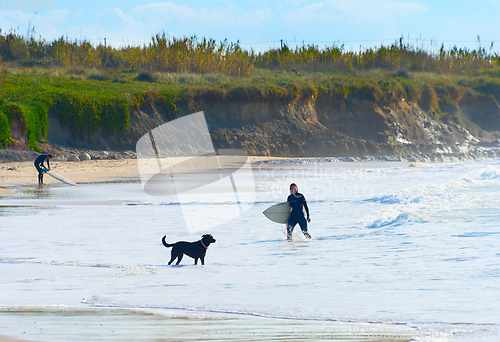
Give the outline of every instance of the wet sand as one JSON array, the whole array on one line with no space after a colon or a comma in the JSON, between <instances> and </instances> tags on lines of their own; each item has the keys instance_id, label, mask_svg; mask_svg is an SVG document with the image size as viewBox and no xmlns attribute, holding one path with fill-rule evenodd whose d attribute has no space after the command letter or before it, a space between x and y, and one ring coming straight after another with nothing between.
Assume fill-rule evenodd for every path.
<instances>
[{"instance_id":1,"label":"wet sand","mask_svg":"<svg viewBox=\"0 0 500 342\"><path fill-rule=\"evenodd\" d=\"M96 160L81 162L65 162L51 161L50 166L52 171L75 182L85 182L109 180L124 176L134 175L139 173L136 159L123 159L121 160ZM29 184L35 184L38 182L37 177L38 173L35 168L32 162L12 162L10 163L4 163L0 164L0 185ZM44 183L57 183L59 181L47 175L44 175Z\"/></svg>"},{"instance_id":2,"label":"wet sand","mask_svg":"<svg viewBox=\"0 0 500 342\"><path fill-rule=\"evenodd\" d=\"M6 326L13 335L23 334L27 339L37 341L56 341L69 339L79 341L85 340L98 341L246 341L330 341L334 340L371 342L372 341L409 341L418 332L408 326L327 321L283 319L272 317L256 317L234 314L222 314L203 312L188 312L173 310L137 310L109 308L40 308L32 307L29 312L19 309L12 312L0 312L1 323L0 330Z\"/></svg>"},{"instance_id":3,"label":"wet sand","mask_svg":"<svg viewBox=\"0 0 500 342\"><path fill-rule=\"evenodd\" d=\"M118 160L94 160L78 162L59 161L55 160L50 162L51 170L64 177L77 183L84 182L94 182L112 180L125 176L131 176L139 174L138 164L136 159L120 159ZM35 184L38 182L37 177L38 173L35 168L32 162L10 162L8 163L0 163L0 186L5 186L19 184ZM280 158L264 157L250 157L251 162L275 159ZM58 183L59 181L47 175L44 175L44 183ZM0 188L0 195L8 194L12 190L5 188Z\"/></svg>"}]
</instances>

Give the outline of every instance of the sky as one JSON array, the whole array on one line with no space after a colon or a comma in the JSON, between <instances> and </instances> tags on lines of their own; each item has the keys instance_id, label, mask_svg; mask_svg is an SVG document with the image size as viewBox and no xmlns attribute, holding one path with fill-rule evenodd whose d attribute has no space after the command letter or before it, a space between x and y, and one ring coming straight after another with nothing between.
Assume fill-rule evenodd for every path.
<instances>
[{"instance_id":1,"label":"sky","mask_svg":"<svg viewBox=\"0 0 500 342\"><path fill-rule=\"evenodd\" d=\"M402 37L404 42L436 52L443 43L446 49L454 46L471 49L485 47L489 51L493 42L492 52L500 52L500 0L328 0L318 1L292 0L268 1L254 0L193 0L177 1L87 0L83 1L61 0L1 0L0 5L0 28L3 35L12 30L26 36L29 30L36 37L51 40L64 36L72 40L85 39L94 44L105 43L116 46L149 44L153 35L164 32L170 37L180 38L193 36L211 38L220 41L239 42L244 49L260 52L273 48L279 48L282 40L291 47L314 44L320 47L344 45L347 50L356 51L392 44ZM33 8L38 5L36 13Z\"/></svg>"}]
</instances>

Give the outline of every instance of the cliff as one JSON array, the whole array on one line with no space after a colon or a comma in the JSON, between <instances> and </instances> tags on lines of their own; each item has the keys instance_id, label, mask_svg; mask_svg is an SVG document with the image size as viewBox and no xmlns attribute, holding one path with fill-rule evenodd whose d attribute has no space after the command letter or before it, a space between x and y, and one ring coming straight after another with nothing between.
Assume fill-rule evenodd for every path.
<instances>
[{"instance_id":1,"label":"cliff","mask_svg":"<svg viewBox=\"0 0 500 342\"><path fill-rule=\"evenodd\" d=\"M202 89L184 94L175 104L175 110L167 109L159 98L150 95L138 108L131 108L129 128L120 138L100 130L82 139L72 133L71 129L62 125L60 120L49 110L47 143L76 148L126 150L135 150L135 144L141 136L156 127L173 119L199 111L204 111L215 148L242 148L250 155L293 157L322 156L327 157L406 154L415 153L429 153L437 151L454 152L463 152L472 146L496 146L500 128L500 108L494 96L469 93L461 94L442 105L433 107L427 98L411 101L400 95L388 100L377 100L373 94L361 91L355 92L348 97L340 94L336 91L314 91L310 89L302 89L299 94L265 94L253 88L236 87L227 91Z\"/></svg>"},{"instance_id":2,"label":"cliff","mask_svg":"<svg viewBox=\"0 0 500 342\"><path fill-rule=\"evenodd\" d=\"M164 123L195 112L204 111L215 148L232 148L243 149L250 155L290 157L334 157L446 152L465 152L478 146L497 147L500 134L500 108L497 100L500 96L500 78L482 75L451 76L420 73L377 73L361 78L351 75L306 74L302 75L282 71L273 73L266 72L247 78L212 76L165 75L158 82L139 82L132 79L118 79L114 81L87 80L70 77L35 75L7 75L0 101L0 143L9 149L55 151L62 147L99 150L135 150L136 143L141 136Z\"/></svg>"}]
</instances>

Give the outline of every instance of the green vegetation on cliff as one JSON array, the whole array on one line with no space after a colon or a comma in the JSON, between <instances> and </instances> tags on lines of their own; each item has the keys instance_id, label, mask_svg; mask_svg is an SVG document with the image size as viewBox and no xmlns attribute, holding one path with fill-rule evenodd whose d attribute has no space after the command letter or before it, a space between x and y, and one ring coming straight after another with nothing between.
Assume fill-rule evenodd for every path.
<instances>
[{"instance_id":1,"label":"green vegetation on cliff","mask_svg":"<svg viewBox=\"0 0 500 342\"><path fill-rule=\"evenodd\" d=\"M500 77L499 56L487 53L485 49L472 51L454 48L446 52L443 47L436 56L400 43L356 53L345 51L341 46L321 49L312 45L292 50L286 47L257 54L252 51L242 50L238 44L218 43L212 40L191 38L179 39L156 35L148 46L115 48L100 45L95 47L86 42L71 42L62 38L52 42L25 38L12 34L0 35L0 56L5 62L0 81L0 148L12 144L12 124L16 121L23 127L31 149L38 150L37 142L43 142L48 136L48 113L56 116L64 127L69 127L75 136L83 140L99 130L118 137L123 136L129 127L130 111L153 99L157 106L171 119L175 118L178 105L202 94L207 99L221 99L238 94L247 94L250 99L255 98L284 101L305 96L315 99L323 94L334 94L344 99L348 107L353 96L380 103L404 100L434 111L444 121L461 121L449 108L457 107L457 101L468 94L478 94L500 98Z\"/></svg>"}]
</instances>

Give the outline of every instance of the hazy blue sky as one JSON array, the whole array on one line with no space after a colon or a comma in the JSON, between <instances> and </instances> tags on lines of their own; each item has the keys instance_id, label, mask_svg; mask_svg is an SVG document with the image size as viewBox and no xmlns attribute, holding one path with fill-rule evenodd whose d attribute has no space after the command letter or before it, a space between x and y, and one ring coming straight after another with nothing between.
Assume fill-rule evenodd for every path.
<instances>
[{"instance_id":1,"label":"hazy blue sky","mask_svg":"<svg viewBox=\"0 0 500 342\"><path fill-rule=\"evenodd\" d=\"M277 1L247 0L238 1L232 0L179 1L85 0L74 1L52 0L52 10L41 10L42 1L38 1L38 10L36 14L31 10L8 10L17 4L19 9L21 3L35 5L36 0L17 1L3 0L0 4L0 27L4 33L14 28L26 36L30 24L35 27L35 35L50 39L65 35L71 39L86 39L96 43L106 36L108 44L119 45L148 43L153 34L164 31L170 36L181 37L194 35L233 42L240 41L242 47L260 51L279 46L280 38L292 46L296 44L315 44L321 47L344 43L349 49L358 50L360 46L364 48L390 44L400 37L409 38L413 44L430 48L432 39L434 50L443 42L446 48L454 45L476 49L479 45L476 37L481 37L481 47L489 47L494 40L494 51L500 51L500 0L404 0L326 0L320 1L286 0Z\"/></svg>"}]
</instances>

